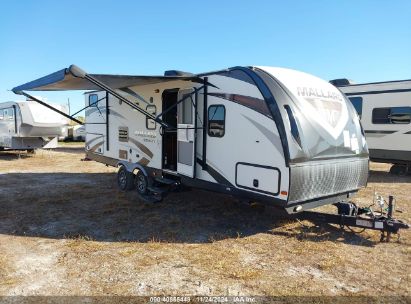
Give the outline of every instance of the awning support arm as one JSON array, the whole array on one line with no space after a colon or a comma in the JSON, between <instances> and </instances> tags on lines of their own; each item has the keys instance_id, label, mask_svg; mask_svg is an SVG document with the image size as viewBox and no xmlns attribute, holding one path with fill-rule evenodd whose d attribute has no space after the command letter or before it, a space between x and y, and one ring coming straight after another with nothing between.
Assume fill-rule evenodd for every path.
<instances>
[{"instance_id":1,"label":"awning support arm","mask_svg":"<svg viewBox=\"0 0 411 304\"><path fill-rule=\"evenodd\" d=\"M18 94L23 95L36 102L50 109L67 118L79 124L83 125L84 123L77 119L53 107L48 104L29 94L23 91L19 91Z\"/></svg>"},{"instance_id":2,"label":"awning support arm","mask_svg":"<svg viewBox=\"0 0 411 304\"><path fill-rule=\"evenodd\" d=\"M87 106L77 111L76 113L72 114L72 116L73 116L81 112L86 109L95 105L99 102L107 98L105 96L101 98L91 104L90 104Z\"/></svg>"},{"instance_id":3,"label":"awning support arm","mask_svg":"<svg viewBox=\"0 0 411 304\"><path fill-rule=\"evenodd\" d=\"M141 108L137 106L127 99L105 84L93 77L88 74L79 68L75 66L71 66L70 68L70 72L76 77L80 77L85 79L89 81L99 87L103 90L108 92L112 95L128 105L132 108L138 111L147 117L151 119L156 120L156 117ZM162 121L158 121L158 123L167 128L169 125Z\"/></svg>"}]
</instances>

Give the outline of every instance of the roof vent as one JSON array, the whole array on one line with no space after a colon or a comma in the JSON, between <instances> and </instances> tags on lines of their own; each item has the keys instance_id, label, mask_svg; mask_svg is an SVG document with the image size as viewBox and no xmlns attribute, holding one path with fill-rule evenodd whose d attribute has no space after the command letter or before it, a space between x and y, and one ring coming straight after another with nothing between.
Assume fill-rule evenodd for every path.
<instances>
[{"instance_id":1,"label":"roof vent","mask_svg":"<svg viewBox=\"0 0 411 304\"><path fill-rule=\"evenodd\" d=\"M353 81L345 78L340 78L342 79L336 79L328 81L335 86L345 86L353 84Z\"/></svg>"},{"instance_id":2,"label":"roof vent","mask_svg":"<svg viewBox=\"0 0 411 304\"><path fill-rule=\"evenodd\" d=\"M175 76L190 77L194 76L194 74L187 72L175 70L168 70L164 72L164 76Z\"/></svg>"}]
</instances>

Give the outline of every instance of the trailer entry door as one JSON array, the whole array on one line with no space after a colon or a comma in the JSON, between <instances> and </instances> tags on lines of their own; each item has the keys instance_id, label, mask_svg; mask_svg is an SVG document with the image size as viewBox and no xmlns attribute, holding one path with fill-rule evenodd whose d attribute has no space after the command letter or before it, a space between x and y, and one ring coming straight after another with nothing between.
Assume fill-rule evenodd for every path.
<instances>
[{"instance_id":1,"label":"trailer entry door","mask_svg":"<svg viewBox=\"0 0 411 304\"><path fill-rule=\"evenodd\" d=\"M195 162L194 157L195 135L194 121L195 117L194 110L194 105L195 101L192 93L194 89L185 89L179 91L178 96L178 100L180 100L186 96L189 95L184 101L178 104L177 119L178 122L177 127L177 172L181 174L192 178L194 175L194 170Z\"/></svg>"}]
</instances>

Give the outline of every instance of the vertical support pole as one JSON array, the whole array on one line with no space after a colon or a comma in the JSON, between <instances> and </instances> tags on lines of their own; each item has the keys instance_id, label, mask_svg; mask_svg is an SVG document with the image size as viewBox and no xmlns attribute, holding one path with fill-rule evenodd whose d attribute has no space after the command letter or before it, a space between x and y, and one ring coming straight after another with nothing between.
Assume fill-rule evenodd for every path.
<instances>
[{"instance_id":1,"label":"vertical support pole","mask_svg":"<svg viewBox=\"0 0 411 304\"><path fill-rule=\"evenodd\" d=\"M208 115L208 77L204 77L204 91L203 98L204 102L203 111L203 136L202 157L202 169L205 170L207 169L207 161L206 159L207 145Z\"/></svg>"},{"instance_id":2,"label":"vertical support pole","mask_svg":"<svg viewBox=\"0 0 411 304\"><path fill-rule=\"evenodd\" d=\"M197 160L196 162L197 156L196 157L197 151L197 137L198 139L197 133L197 129L198 121L197 123L198 111L198 93L196 90L194 96L195 100L194 105L194 113L195 111L194 120L194 154L193 159L194 157L193 164L194 168L193 169L193 178L196 178L196 174Z\"/></svg>"},{"instance_id":3,"label":"vertical support pole","mask_svg":"<svg viewBox=\"0 0 411 304\"><path fill-rule=\"evenodd\" d=\"M107 90L106 93L106 126L106 151L109 151L109 111L110 113L109 104L109 94Z\"/></svg>"},{"instance_id":4,"label":"vertical support pole","mask_svg":"<svg viewBox=\"0 0 411 304\"><path fill-rule=\"evenodd\" d=\"M393 205L394 197L391 195L389 195L389 202L387 215L388 219L392 219L394 208L394 203ZM391 236L391 232L387 232L386 239L387 242L390 242Z\"/></svg>"},{"instance_id":5,"label":"vertical support pole","mask_svg":"<svg viewBox=\"0 0 411 304\"><path fill-rule=\"evenodd\" d=\"M13 105L14 123L14 130L15 128L14 133L16 134L18 133L17 126L17 114L16 105Z\"/></svg>"},{"instance_id":6,"label":"vertical support pole","mask_svg":"<svg viewBox=\"0 0 411 304\"><path fill-rule=\"evenodd\" d=\"M393 202L394 198L391 194L389 197L389 202L387 216L390 220L392 218L394 206Z\"/></svg>"}]
</instances>

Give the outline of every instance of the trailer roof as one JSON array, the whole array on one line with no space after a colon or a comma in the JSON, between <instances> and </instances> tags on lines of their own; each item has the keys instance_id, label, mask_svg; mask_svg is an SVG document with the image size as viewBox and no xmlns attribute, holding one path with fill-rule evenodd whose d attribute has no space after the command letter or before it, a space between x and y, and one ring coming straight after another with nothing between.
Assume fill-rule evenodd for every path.
<instances>
[{"instance_id":1,"label":"trailer roof","mask_svg":"<svg viewBox=\"0 0 411 304\"><path fill-rule=\"evenodd\" d=\"M100 90L99 87L78 75L76 66L72 65L68 68L62 69L56 72L32 81L18 86L11 90L16 93L23 91L51 91L74 90ZM190 81L202 83L204 81L197 76L154 76L132 75L120 75L98 74L88 74L93 77L114 89L124 88L139 85L146 85L178 80Z\"/></svg>"},{"instance_id":2,"label":"trailer roof","mask_svg":"<svg viewBox=\"0 0 411 304\"><path fill-rule=\"evenodd\" d=\"M351 87L355 86L374 85L380 85L396 83L400 83L409 84L411 83L411 79L404 79L406 80L401 80L383 81L377 82L359 83L353 83L338 85L333 84L338 87ZM344 80L346 79L342 78L340 79L336 79L330 80L330 83L334 82L332 81ZM347 80L351 82L351 80L348 80L347 78Z\"/></svg>"},{"instance_id":3,"label":"trailer roof","mask_svg":"<svg viewBox=\"0 0 411 304\"><path fill-rule=\"evenodd\" d=\"M388 93L396 93L411 92L411 80L399 80L395 81L391 81L370 83L355 84L338 86L338 87L346 96L359 95L379 94Z\"/></svg>"}]
</instances>

